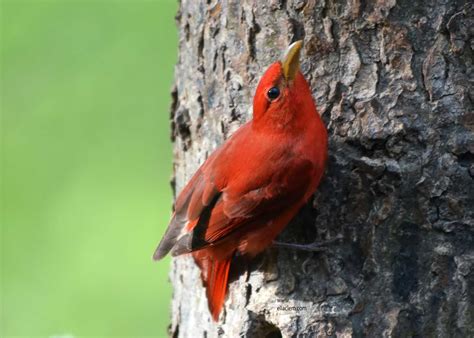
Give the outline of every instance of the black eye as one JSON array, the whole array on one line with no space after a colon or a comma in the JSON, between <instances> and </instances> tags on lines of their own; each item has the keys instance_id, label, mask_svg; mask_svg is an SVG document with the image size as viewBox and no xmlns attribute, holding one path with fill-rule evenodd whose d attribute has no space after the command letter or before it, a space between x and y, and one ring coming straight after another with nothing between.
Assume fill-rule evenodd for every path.
<instances>
[{"instance_id":1,"label":"black eye","mask_svg":"<svg viewBox=\"0 0 474 338\"><path fill-rule=\"evenodd\" d=\"M280 93L280 91L278 87L273 87L268 90L267 95L270 100L274 100L279 97Z\"/></svg>"}]
</instances>

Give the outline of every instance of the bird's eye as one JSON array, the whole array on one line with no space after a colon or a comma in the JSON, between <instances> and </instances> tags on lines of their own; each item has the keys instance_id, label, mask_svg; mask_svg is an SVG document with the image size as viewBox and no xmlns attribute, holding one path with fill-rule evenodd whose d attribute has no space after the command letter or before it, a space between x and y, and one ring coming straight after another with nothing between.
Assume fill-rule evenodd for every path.
<instances>
[{"instance_id":1,"label":"bird's eye","mask_svg":"<svg viewBox=\"0 0 474 338\"><path fill-rule=\"evenodd\" d=\"M271 100L274 100L278 98L280 94L280 91L278 87L273 87L269 89L267 93L267 97Z\"/></svg>"}]
</instances>

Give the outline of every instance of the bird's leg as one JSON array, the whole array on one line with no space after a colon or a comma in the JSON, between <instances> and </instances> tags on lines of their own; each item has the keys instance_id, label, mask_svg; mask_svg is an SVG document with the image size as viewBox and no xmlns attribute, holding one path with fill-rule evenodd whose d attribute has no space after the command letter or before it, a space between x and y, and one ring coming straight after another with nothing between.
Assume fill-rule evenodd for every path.
<instances>
[{"instance_id":1,"label":"bird's leg","mask_svg":"<svg viewBox=\"0 0 474 338\"><path fill-rule=\"evenodd\" d=\"M327 245L332 244L342 239L342 235L339 235L335 237L335 238L323 241L315 242L307 244L287 243L277 241L273 241L273 245L274 247L290 249L305 251L316 252L325 251Z\"/></svg>"}]
</instances>

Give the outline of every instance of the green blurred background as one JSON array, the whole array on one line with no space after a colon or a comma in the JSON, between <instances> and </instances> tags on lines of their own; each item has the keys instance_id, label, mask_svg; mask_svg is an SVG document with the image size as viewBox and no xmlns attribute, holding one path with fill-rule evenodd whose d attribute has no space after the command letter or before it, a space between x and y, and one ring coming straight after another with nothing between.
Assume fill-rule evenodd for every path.
<instances>
[{"instance_id":1,"label":"green blurred background","mask_svg":"<svg viewBox=\"0 0 474 338\"><path fill-rule=\"evenodd\" d=\"M1 0L1 254L1 336L86 336L113 337L166 336L171 288L168 282L169 261L152 263L151 256L170 215L172 199L169 183L172 157L169 135L169 106L174 64L177 57L177 30L173 19L179 5L173 0L136 1L41 1Z\"/></svg>"}]
</instances>

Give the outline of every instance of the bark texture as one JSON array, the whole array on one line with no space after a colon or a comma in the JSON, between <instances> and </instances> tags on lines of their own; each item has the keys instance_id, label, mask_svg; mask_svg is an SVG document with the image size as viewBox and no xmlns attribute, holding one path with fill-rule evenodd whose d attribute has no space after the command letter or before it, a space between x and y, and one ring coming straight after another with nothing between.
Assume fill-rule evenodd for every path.
<instances>
[{"instance_id":1,"label":"bark texture","mask_svg":"<svg viewBox=\"0 0 474 338\"><path fill-rule=\"evenodd\" d=\"M343 236L342 240L320 254L270 249L231 283L223 319L218 325L211 322L199 273L190 257L173 259L171 278L174 288L170 334L177 337L465 337L474 337L474 187L473 38L474 22L473 7L470 1L444 0L336 0L224 1L182 0L177 20L180 31L180 50L173 96L172 119L175 162L174 188L179 191L206 157L240 125L251 117L252 97L260 75L294 39L304 39L302 69L311 85L316 103L330 134L330 158L327 173L313 201L306 206L280 237L282 241L304 243Z\"/></svg>"}]
</instances>

